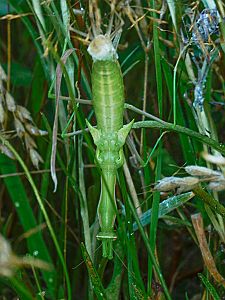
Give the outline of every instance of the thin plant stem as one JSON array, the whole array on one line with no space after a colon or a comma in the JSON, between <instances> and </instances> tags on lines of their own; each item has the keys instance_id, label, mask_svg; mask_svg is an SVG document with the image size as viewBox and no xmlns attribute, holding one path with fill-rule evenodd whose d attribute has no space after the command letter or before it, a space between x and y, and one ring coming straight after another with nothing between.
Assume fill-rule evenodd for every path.
<instances>
[{"instance_id":1,"label":"thin plant stem","mask_svg":"<svg viewBox=\"0 0 225 300\"><path fill-rule=\"evenodd\" d=\"M200 142L209 146L213 148L222 154L225 155L225 145L214 140L208 137L190 129L179 125L174 126L174 124L166 122L162 124L162 123L157 122L153 121L141 121L133 124L132 128L135 129L144 127L147 128L151 128L160 129L173 132L184 134L199 141Z\"/></svg>"}]
</instances>

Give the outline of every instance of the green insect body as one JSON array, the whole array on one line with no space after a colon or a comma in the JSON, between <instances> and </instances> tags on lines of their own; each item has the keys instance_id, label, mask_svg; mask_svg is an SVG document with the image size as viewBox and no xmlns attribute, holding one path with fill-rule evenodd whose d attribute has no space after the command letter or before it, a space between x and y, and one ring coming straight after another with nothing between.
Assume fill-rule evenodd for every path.
<instances>
[{"instance_id":1,"label":"green insect body","mask_svg":"<svg viewBox=\"0 0 225 300\"><path fill-rule=\"evenodd\" d=\"M101 193L98 208L98 215L101 231L96 237L102 241L103 249L103 257L108 257L110 260L113 256L112 249L112 243L116 238L116 234L114 230L114 226L116 215L115 189L116 177L116 172L118 168L122 166L124 161L123 154L123 146L127 136L132 126L133 121L123 127L124 95L124 90L122 74L117 58L115 50L111 42L108 37L101 35L94 39L90 45L88 50L94 61L92 71L92 85L93 103L97 121L97 129L91 126L87 120L87 124L92 135L94 142L97 147L96 152L96 159L102 171L101 186Z\"/></svg>"},{"instance_id":2,"label":"green insect body","mask_svg":"<svg viewBox=\"0 0 225 300\"><path fill-rule=\"evenodd\" d=\"M98 128L106 132L114 132L119 130L123 125L124 98L124 92L122 76L119 64L117 60L113 61L98 61L94 62L92 70L92 85L93 101Z\"/></svg>"}]
</instances>

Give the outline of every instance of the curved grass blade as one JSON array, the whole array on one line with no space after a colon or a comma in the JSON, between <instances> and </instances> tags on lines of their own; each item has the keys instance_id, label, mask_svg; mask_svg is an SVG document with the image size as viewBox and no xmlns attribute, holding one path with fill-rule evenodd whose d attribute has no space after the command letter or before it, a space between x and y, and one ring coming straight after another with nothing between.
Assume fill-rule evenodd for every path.
<instances>
[{"instance_id":1,"label":"curved grass blade","mask_svg":"<svg viewBox=\"0 0 225 300\"><path fill-rule=\"evenodd\" d=\"M52 145L51 164L51 173L52 179L54 183L54 192L56 191L57 187L57 178L56 174L55 165L57 146L57 141L58 123L59 107L59 103L60 89L63 71L62 66L63 65L65 64L67 59L70 55L75 49L68 49L63 55L60 62L58 64L56 70L56 88L55 86L56 94L56 103L55 116L53 130L52 141Z\"/></svg>"},{"instance_id":2,"label":"curved grass blade","mask_svg":"<svg viewBox=\"0 0 225 300\"><path fill-rule=\"evenodd\" d=\"M84 233L85 241L85 246L91 258L92 256L92 251L91 238L89 222L89 217L87 201L85 185L84 174L84 164L82 155L82 151L83 137L81 136L78 141L78 153L79 173L79 184L80 192L79 196L80 202L80 212L83 224Z\"/></svg>"},{"instance_id":3,"label":"curved grass blade","mask_svg":"<svg viewBox=\"0 0 225 300\"><path fill-rule=\"evenodd\" d=\"M189 164L193 164L195 163L194 158L194 149L197 145L192 142L187 136L180 134L182 135L179 135L180 140L180 144L183 151L184 160ZM164 74L169 96L170 103L172 106L173 93L172 95L173 87L173 79L171 67L170 67L168 62L164 59L163 58L161 62ZM187 116L187 117L184 115L180 101L178 101L177 104L177 123L181 125L181 126L185 126L186 118L188 119L189 121L190 127L193 128L192 116L188 110L186 110ZM189 149L189 151L186 150Z\"/></svg>"},{"instance_id":4,"label":"curved grass blade","mask_svg":"<svg viewBox=\"0 0 225 300\"><path fill-rule=\"evenodd\" d=\"M160 218L166 215L175 209L179 207L194 197L196 195L192 192L187 192L187 193L175 196L173 196L165 200L159 204L158 218ZM150 224L151 220L152 209L149 209L149 210L142 214L142 215L140 218L140 222L143 227L149 224ZM138 230L138 226L136 222L133 225L133 229L134 231Z\"/></svg>"},{"instance_id":5,"label":"curved grass blade","mask_svg":"<svg viewBox=\"0 0 225 300\"><path fill-rule=\"evenodd\" d=\"M209 146L216 150L222 154L225 155L225 145L214 140L206 136L192 130L188 128L183 127L179 125L175 125L171 123L165 122L163 124L155 121L138 121L140 122L135 122L132 127L133 129L138 128L153 128L165 130L174 132L184 134L190 137L194 138L200 142Z\"/></svg>"}]
</instances>

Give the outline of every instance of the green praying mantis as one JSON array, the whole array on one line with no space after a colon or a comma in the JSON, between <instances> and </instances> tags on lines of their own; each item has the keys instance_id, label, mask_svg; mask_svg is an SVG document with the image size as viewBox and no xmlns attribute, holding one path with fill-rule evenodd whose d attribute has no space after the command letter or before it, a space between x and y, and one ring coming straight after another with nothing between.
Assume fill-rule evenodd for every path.
<instances>
[{"instance_id":1,"label":"green praying mantis","mask_svg":"<svg viewBox=\"0 0 225 300\"><path fill-rule=\"evenodd\" d=\"M96 149L95 161L101 170L101 189L98 207L98 219L101 230L98 234L96 238L102 241L103 252L103 256L109 259L113 259L113 242L117 237L114 229L114 225L116 217L116 206L115 193L116 175L117 169L123 165L124 161L123 147L130 130L131 130L134 120L127 125L123 125L124 102L124 91L123 76L117 58L118 58L116 50L121 32L121 27L111 34L114 17L112 13L108 28L105 34L102 34L101 28L92 21L91 24L93 38L88 47L88 51L91 56L93 61L92 72L92 100L97 122L97 128L94 127L86 120L87 125L92 136ZM67 51L62 60L64 63L73 50L72 49ZM55 190L57 183L56 174L52 170L52 177L55 184ZM54 161L55 151L52 151L52 156L51 161ZM53 131L57 131L57 125L53 127ZM57 141L53 139L53 146ZM51 171L54 167L51 162Z\"/></svg>"},{"instance_id":2,"label":"green praying mantis","mask_svg":"<svg viewBox=\"0 0 225 300\"><path fill-rule=\"evenodd\" d=\"M126 125L123 125L124 97L124 88L121 70L117 58L116 51L108 35L97 35L93 40L89 46L88 51L92 57L93 61L92 76L92 83L93 103L97 121L97 130L87 120L87 124L96 146L96 159L102 171L101 186L101 191L98 208L98 215L101 231L96 237L102 241L103 251L103 257L108 257L110 260L113 256L112 241L116 239L116 235L114 231L114 224L116 216L115 207L115 193L116 171L124 164L123 148L126 138L132 126L133 121Z\"/></svg>"}]
</instances>

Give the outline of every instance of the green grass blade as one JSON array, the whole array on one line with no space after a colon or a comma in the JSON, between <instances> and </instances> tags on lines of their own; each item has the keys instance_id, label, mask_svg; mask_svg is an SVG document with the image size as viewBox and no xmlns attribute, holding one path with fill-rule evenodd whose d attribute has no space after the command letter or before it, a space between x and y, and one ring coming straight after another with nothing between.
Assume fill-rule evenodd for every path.
<instances>
[{"instance_id":1,"label":"green grass blade","mask_svg":"<svg viewBox=\"0 0 225 300\"><path fill-rule=\"evenodd\" d=\"M158 26L156 22L153 22L153 41L154 51L155 65L156 77L157 93L158 105L159 115L161 119L163 115L163 104L162 81L163 83L162 77L161 62L160 47L158 30ZM160 198L160 193L156 191L153 195L152 210L151 221L150 234L150 238L149 242L153 253L155 252L156 242L156 235L158 223L158 214ZM162 154L161 152L162 146L161 142L159 145L159 153L157 157L156 169L155 174L155 181L159 180L161 176L162 164ZM152 278L152 272L153 262L150 257L148 268L148 292L151 288ZM151 6L153 10L157 8L155 0L151 0ZM152 14L153 18L157 18L155 10Z\"/></svg>"},{"instance_id":2,"label":"green grass blade","mask_svg":"<svg viewBox=\"0 0 225 300\"><path fill-rule=\"evenodd\" d=\"M143 240L149 255L152 261L153 267L154 267L157 274L160 282L164 291L166 298L166 299L171 300L171 297L167 287L166 283L159 267L155 257L150 246L148 238L147 238L145 233L138 216L136 211L128 196L128 203L138 227Z\"/></svg>"},{"instance_id":3,"label":"green grass blade","mask_svg":"<svg viewBox=\"0 0 225 300\"><path fill-rule=\"evenodd\" d=\"M130 208L128 200L131 202L126 186L125 179L122 173L123 172L119 172L119 181L122 193L122 195L125 205L125 222L127 225L127 232L123 225L121 226L123 230L119 231L120 236L119 236L121 241L125 240L127 260L128 260L128 278L130 297L134 297L134 292L133 285L135 285L145 293L145 289L143 281L141 275L140 268L138 260L138 255L137 251L138 251L133 233L132 224L132 215L130 211ZM120 222L118 223L121 223L121 218L118 218ZM122 243L123 247L125 246Z\"/></svg>"},{"instance_id":4,"label":"green grass blade","mask_svg":"<svg viewBox=\"0 0 225 300\"><path fill-rule=\"evenodd\" d=\"M0 279L0 281L4 283L6 285L12 288L22 300L35 300L35 299L30 292L27 287L22 280L21 280L16 276L9 278L4 278L4 277Z\"/></svg>"},{"instance_id":5,"label":"green grass blade","mask_svg":"<svg viewBox=\"0 0 225 300\"><path fill-rule=\"evenodd\" d=\"M78 153L79 173L79 187L81 192L79 197L80 201L80 213L82 218L84 231L85 242L85 246L91 258L92 256L91 237L89 223L89 216L88 212L87 199L85 190L84 171L84 164L82 156L82 151L83 137L80 137L78 143Z\"/></svg>"},{"instance_id":6,"label":"green grass blade","mask_svg":"<svg viewBox=\"0 0 225 300\"><path fill-rule=\"evenodd\" d=\"M103 286L100 278L95 268L87 251L83 243L81 243L81 247L83 258L85 262L92 283L93 289L97 297L97 299L101 300L102 299L107 299L104 287Z\"/></svg>"},{"instance_id":7,"label":"green grass blade","mask_svg":"<svg viewBox=\"0 0 225 300\"><path fill-rule=\"evenodd\" d=\"M195 139L200 142L209 146L216 150L222 154L225 155L225 145L214 140L206 136L192 130L179 125L174 126L173 124L165 122L161 123L154 121L142 121L138 122L135 122L132 127L133 128L155 128L183 134Z\"/></svg>"},{"instance_id":8,"label":"green grass blade","mask_svg":"<svg viewBox=\"0 0 225 300\"><path fill-rule=\"evenodd\" d=\"M209 293L210 293L214 300L220 300L221 298L218 294L215 288L210 282L203 274L199 273L198 276L199 277L201 281L204 285Z\"/></svg>"},{"instance_id":9,"label":"green grass blade","mask_svg":"<svg viewBox=\"0 0 225 300\"><path fill-rule=\"evenodd\" d=\"M57 252L64 271L66 279L68 296L68 299L71 299L71 292L69 275L67 269L62 253L57 240L56 235L51 224L49 217L45 208L42 201L37 188L29 171L23 160L17 152L10 143L1 136L0 137L1 142L7 146L9 150L13 153L15 157L18 161L23 169L30 184L34 193L36 198L44 217L49 230L53 241Z\"/></svg>"},{"instance_id":10,"label":"green grass blade","mask_svg":"<svg viewBox=\"0 0 225 300\"><path fill-rule=\"evenodd\" d=\"M159 204L158 218L161 218L182 205L194 197L194 193L190 192L182 194L181 195L173 196L165 200ZM150 224L151 222L152 209L147 210L149 211L144 212L140 218L141 225L144 227L145 226ZM133 229L134 231L138 230L137 222L133 224Z\"/></svg>"},{"instance_id":11,"label":"green grass blade","mask_svg":"<svg viewBox=\"0 0 225 300\"><path fill-rule=\"evenodd\" d=\"M23 226L24 232L28 232L28 231L37 227L38 225L29 202L30 202L27 195L25 188L19 176L15 176L11 177L5 177L4 182L10 195L11 200L14 204L16 210L21 224ZM42 235L40 230L27 238L28 249L29 249L31 255L38 252L38 258L50 263L50 264L54 264L51 258L46 245L43 239ZM1 174L15 174L17 171L14 161L11 160L4 155L0 154L0 168ZM48 287L50 294L54 295L54 291L56 282L56 272L47 272L43 270L42 273Z\"/></svg>"}]
</instances>

